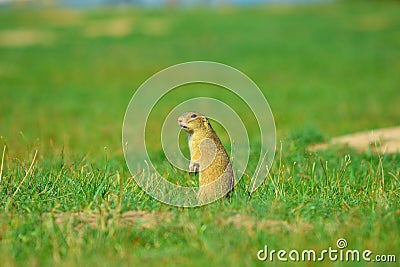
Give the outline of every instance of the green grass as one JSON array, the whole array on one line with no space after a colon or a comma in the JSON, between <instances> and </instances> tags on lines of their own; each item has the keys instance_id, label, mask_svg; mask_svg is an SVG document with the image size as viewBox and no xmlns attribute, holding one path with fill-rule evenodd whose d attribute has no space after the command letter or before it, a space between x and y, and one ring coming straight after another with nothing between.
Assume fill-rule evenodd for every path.
<instances>
[{"instance_id":1,"label":"green grass","mask_svg":"<svg viewBox=\"0 0 400 267\"><path fill-rule=\"evenodd\" d=\"M374 254L395 254L400 261L400 154L380 155L371 150L361 153L339 147L316 153L306 152L306 145L338 135L372 128L399 124L400 44L400 4L388 1L342 1L337 3L314 5L249 7L241 9L226 7L214 9L160 10L115 9L95 10L0 9L0 37L5 31L30 30L47 34L49 43L20 46L4 46L4 39L0 38L0 148L6 147L0 183L0 252L1 266L73 266L166 265L203 266L211 263L215 266L280 264L257 261L256 253L266 245L271 249L314 249L318 251L335 246L337 238L346 238L350 249L371 249ZM219 201L201 208L186 209L167 206L150 197L138 188L126 167L121 146L121 127L126 106L137 87L151 75L167 66L191 60L208 60L226 63L246 73L259 85L273 110L277 128L277 152L270 176L250 198L246 190L250 180L244 176L233 195L231 202ZM246 115L246 109L226 94L204 90L189 94L176 90L164 99L159 108L163 112L190 97L208 95L238 106L239 112ZM125 36L88 36L110 20L131 21L131 31ZM145 222L128 223L118 217L131 209L160 213L158 226L146 227ZM79 211L97 214L95 223L71 219L70 214ZM163 166L163 156L158 142L152 141L150 150L156 165ZM163 118L154 116L149 129L158 132ZM322 266L343 266L341 262L326 262ZM181 181L194 178L184 175L176 178ZM374 266L361 261L353 266ZM258 162L251 160L248 167L253 169ZM59 215L68 219L60 222Z\"/></svg>"}]
</instances>

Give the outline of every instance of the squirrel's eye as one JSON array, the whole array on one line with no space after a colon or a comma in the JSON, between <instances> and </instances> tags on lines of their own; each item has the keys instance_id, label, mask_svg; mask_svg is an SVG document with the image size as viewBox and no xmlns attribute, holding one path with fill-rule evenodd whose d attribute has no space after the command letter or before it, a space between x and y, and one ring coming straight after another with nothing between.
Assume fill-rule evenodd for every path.
<instances>
[{"instance_id":1,"label":"squirrel's eye","mask_svg":"<svg viewBox=\"0 0 400 267\"><path fill-rule=\"evenodd\" d=\"M192 118L196 118L198 116L196 114L192 114L191 117Z\"/></svg>"}]
</instances>

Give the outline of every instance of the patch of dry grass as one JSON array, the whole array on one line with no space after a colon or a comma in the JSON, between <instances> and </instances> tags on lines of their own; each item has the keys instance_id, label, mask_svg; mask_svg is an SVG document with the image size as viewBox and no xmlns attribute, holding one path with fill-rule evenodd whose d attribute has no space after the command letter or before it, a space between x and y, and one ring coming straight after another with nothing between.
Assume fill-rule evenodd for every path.
<instances>
[{"instance_id":1,"label":"patch of dry grass","mask_svg":"<svg viewBox=\"0 0 400 267\"><path fill-rule=\"evenodd\" d=\"M27 29L22 29L4 30L0 31L0 46L7 47L22 47L36 45L49 45L53 44L56 39L56 35L52 32L43 30L34 29L30 29L26 28Z\"/></svg>"},{"instance_id":2,"label":"patch of dry grass","mask_svg":"<svg viewBox=\"0 0 400 267\"><path fill-rule=\"evenodd\" d=\"M148 229L152 229L163 223L170 221L171 217L171 213L161 212L133 211L128 211L120 214L118 213L93 211L83 211L79 212L75 212L53 213L50 215L54 216L54 220L56 224L61 225L68 223L74 224L76 228L81 228L87 225L93 228L105 227L109 225L116 224L122 226L129 226L133 225L138 226L142 228Z\"/></svg>"}]
</instances>

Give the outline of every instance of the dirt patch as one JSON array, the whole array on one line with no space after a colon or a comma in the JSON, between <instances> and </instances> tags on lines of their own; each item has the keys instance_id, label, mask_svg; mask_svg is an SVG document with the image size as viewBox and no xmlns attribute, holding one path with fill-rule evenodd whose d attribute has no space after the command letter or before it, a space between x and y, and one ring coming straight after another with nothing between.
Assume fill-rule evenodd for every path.
<instances>
[{"instance_id":1,"label":"dirt patch","mask_svg":"<svg viewBox=\"0 0 400 267\"><path fill-rule=\"evenodd\" d=\"M82 13L78 11L74 10L62 9L46 9L41 12L41 18L49 24L49 25L54 26L59 26L66 27L82 25L85 22L84 17Z\"/></svg>"},{"instance_id":2,"label":"dirt patch","mask_svg":"<svg viewBox=\"0 0 400 267\"><path fill-rule=\"evenodd\" d=\"M355 30L368 31L375 31L382 30L390 26L390 21L386 17L378 15L367 15L360 17L357 21L353 26Z\"/></svg>"},{"instance_id":3,"label":"dirt patch","mask_svg":"<svg viewBox=\"0 0 400 267\"><path fill-rule=\"evenodd\" d=\"M54 42L56 36L51 32L38 30L28 29L19 29L17 30L6 30L0 31L0 46L9 47L19 47L35 45L48 45Z\"/></svg>"},{"instance_id":4,"label":"dirt patch","mask_svg":"<svg viewBox=\"0 0 400 267\"><path fill-rule=\"evenodd\" d=\"M153 18L155 19L150 19L146 20L144 25L143 26L143 34L145 34L151 36L160 36L167 35L169 32L170 26L168 22L167 24L167 21L163 19L157 19Z\"/></svg>"},{"instance_id":5,"label":"dirt patch","mask_svg":"<svg viewBox=\"0 0 400 267\"><path fill-rule=\"evenodd\" d=\"M315 144L308 147L309 150L314 151L326 149L330 146L335 145L342 145L350 147L356 149L357 151L364 152L372 149L379 153L400 153L400 125L399 127L395 127L378 129L367 131L346 135L334 138L328 143Z\"/></svg>"},{"instance_id":6,"label":"dirt patch","mask_svg":"<svg viewBox=\"0 0 400 267\"><path fill-rule=\"evenodd\" d=\"M131 211L123 213L103 213L92 211L87 211L83 212L76 212L72 213L68 212L51 214L55 217L55 223L59 225L69 223L73 223L77 229L89 224L90 227L96 228L109 225L114 224L125 226L130 226L134 225L143 228L148 229L152 229L156 227L162 223L170 221L172 217L171 213L161 212Z\"/></svg>"},{"instance_id":7,"label":"dirt patch","mask_svg":"<svg viewBox=\"0 0 400 267\"><path fill-rule=\"evenodd\" d=\"M295 9L292 5L288 4L284 4L280 3L281 4L271 4L267 10L268 12L269 13L277 15L285 15L294 13Z\"/></svg>"},{"instance_id":8,"label":"dirt patch","mask_svg":"<svg viewBox=\"0 0 400 267\"><path fill-rule=\"evenodd\" d=\"M268 219L262 220L258 220L254 217L251 216L239 214L228 218L224 223L225 224L230 225L237 228L241 228L245 229L249 233L254 233L258 229L262 229L271 232L279 232L286 231L298 233L308 231L313 229L312 225L308 223L304 222L291 222L279 220Z\"/></svg>"},{"instance_id":9,"label":"dirt patch","mask_svg":"<svg viewBox=\"0 0 400 267\"><path fill-rule=\"evenodd\" d=\"M111 19L91 22L87 24L83 30L84 36L93 38L102 37L123 37L133 33L138 33L150 36L160 36L168 34L170 30L170 26L167 20L155 18L153 19L142 20L139 24L130 18L120 18L116 19Z\"/></svg>"},{"instance_id":10,"label":"dirt patch","mask_svg":"<svg viewBox=\"0 0 400 267\"><path fill-rule=\"evenodd\" d=\"M130 34L132 30L133 23L131 19L125 18L119 18L117 19L98 21L89 23L84 29L84 34L88 37L100 37L104 36L117 37L122 37Z\"/></svg>"}]
</instances>

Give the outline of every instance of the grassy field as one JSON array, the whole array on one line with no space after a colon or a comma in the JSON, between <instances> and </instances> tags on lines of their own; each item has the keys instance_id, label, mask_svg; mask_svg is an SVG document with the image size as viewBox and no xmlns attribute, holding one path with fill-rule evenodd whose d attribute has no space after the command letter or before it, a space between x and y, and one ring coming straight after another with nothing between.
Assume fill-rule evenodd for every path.
<instances>
[{"instance_id":1,"label":"grassy field","mask_svg":"<svg viewBox=\"0 0 400 267\"><path fill-rule=\"evenodd\" d=\"M227 6L213 9L153 10L123 9L77 10L28 8L0 8L0 154L2 161L0 172L0 266L121 266L181 265L186 266L279 265L284 263L257 261L257 251L268 245L268 249L313 249L317 251L335 247L338 238L346 238L349 249L371 250L374 255L396 255L397 265L400 259L400 154L384 155L374 153L374 146L365 154L338 147L316 153L305 150L308 144L355 131L400 124L400 4L394 1L342 1L334 3L315 5L279 5L238 8ZM275 117L277 130L277 149L274 164L265 183L249 198L246 189L249 179L242 179L229 202L218 201L204 207L189 209L172 207L160 203L140 190L131 177L124 160L121 144L121 126L126 106L137 87L151 75L168 66L191 60L209 60L228 64L248 74L259 86L268 100ZM171 102L205 94L200 90L192 95L170 96L171 101L163 101L167 109ZM326 260L320 266L343 266L343 262ZM160 122L156 115L152 124L156 133ZM158 144L153 145L150 152L161 155ZM352 266L372 266L376 264L360 261ZM155 164L164 164L162 157L155 157ZM298 266L311 266L312 262L300 262ZM215 95L222 100L231 101L229 97ZM250 161L249 168L254 167L257 162Z\"/></svg>"}]
</instances>

